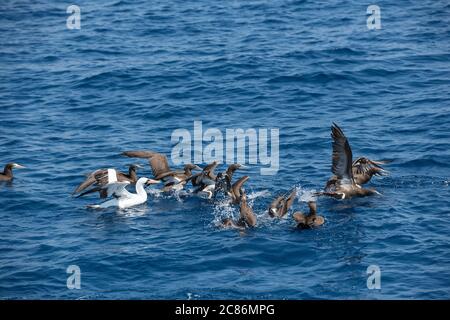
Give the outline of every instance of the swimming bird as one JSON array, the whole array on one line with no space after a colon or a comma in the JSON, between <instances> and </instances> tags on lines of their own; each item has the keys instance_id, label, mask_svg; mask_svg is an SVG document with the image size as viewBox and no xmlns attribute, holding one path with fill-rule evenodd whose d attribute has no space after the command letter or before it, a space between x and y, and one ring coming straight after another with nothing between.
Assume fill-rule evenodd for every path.
<instances>
[{"instance_id":1,"label":"swimming bird","mask_svg":"<svg viewBox=\"0 0 450 320\"><path fill-rule=\"evenodd\" d=\"M203 168L202 172L195 174L183 180L186 182L191 181L194 188L193 193L199 196L204 198L211 199L214 193L217 175L215 174L215 170L218 165L218 161L214 161Z\"/></svg>"},{"instance_id":2,"label":"swimming bird","mask_svg":"<svg viewBox=\"0 0 450 320\"><path fill-rule=\"evenodd\" d=\"M78 198L87 194L95 192L99 192L100 198L107 198L107 193L106 186L108 183L108 169L100 169L93 172L87 176L86 180L81 183L75 190L72 195L79 193L76 197ZM142 166L135 164L129 165L129 169L128 173L123 173L116 170L117 181L122 182L128 181L130 184L134 184L138 181L137 172L138 168L142 168ZM80 193L90 187L90 186L94 186L94 187L82 193Z\"/></svg>"},{"instance_id":3,"label":"swimming bird","mask_svg":"<svg viewBox=\"0 0 450 320\"><path fill-rule=\"evenodd\" d=\"M235 171L241 168L245 168L246 167L240 164L231 164L227 169L225 172L218 173L215 180L215 184L214 197L216 197L219 192L223 192L226 195L231 195L232 191L232 178L234 174Z\"/></svg>"},{"instance_id":4,"label":"swimming bird","mask_svg":"<svg viewBox=\"0 0 450 320\"><path fill-rule=\"evenodd\" d=\"M181 190L186 183L186 179L192 176L192 170L203 170L195 164L186 164L183 171L175 171L170 168L167 157L164 155L156 152L150 151L142 151L138 150L136 151L126 151L121 154L130 157L144 158L148 159L154 178L154 179L163 181L164 185L163 191L168 191Z\"/></svg>"},{"instance_id":5,"label":"swimming bird","mask_svg":"<svg viewBox=\"0 0 450 320\"><path fill-rule=\"evenodd\" d=\"M142 177L137 180L135 187L137 193L130 193L125 187L131 183L128 181L121 181L123 182L117 180L117 174L116 170L112 169L107 169L108 184L106 186L107 196L114 198L104 202L100 204L92 205L88 205L88 208L98 209L102 208L117 207L123 209L131 207L145 203L147 200L147 193L144 188L145 185L157 184L161 181L145 178L147 177Z\"/></svg>"},{"instance_id":6,"label":"swimming bird","mask_svg":"<svg viewBox=\"0 0 450 320\"><path fill-rule=\"evenodd\" d=\"M221 227L226 228L231 228L243 230L250 227L255 227L257 223L257 219L252 208L248 206L247 199L245 191L242 190L242 194L240 200L240 218L236 221L231 218L226 218L222 220Z\"/></svg>"},{"instance_id":7,"label":"swimming bird","mask_svg":"<svg viewBox=\"0 0 450 320\"><path fill-rule=\"evenodd\" d=\"M284 195L279 196L275 199L274 199L270 205L268 212L271 217L275 217L280 218L284 217L289 209L292 205L295 199L297 190L294 188L288 196Z\"/></svg>"},{"instance_id":8,"label":"swimming bird","mask_svg":"<svg viewBox=\"0 0 450 320\"><path fill-rule=\"evenodd\" d=\"M229 193L229 195L231 198L231 202L234 204L239 204L242 198L242 197L245 193L242 187L243 187L243 185L249 178L249 176L244 176L239 179L233 184Z\"/></svg>"},{"instance_id":9,"label":"swimming bird","mask_svg":"<svg viewBox=\"0 0 450 320\"><path fill-rule=\"evenodd\" d=\"M4 168L3 173L0 173L0 181L12 181L14 178L12 169L21 169L25 168L25 167L16 163L7 163Z\"/></svg>"},{"instance_id":10,"label":"swimming bird","mask_svg":"<svg viewBox=\"0 0 450 320\"><path fill-rule=\"evenodd\" d=\"M304 229L308 229L318 227L324 224L325 219L321 216L317 216L317 209L316 202L312 201L308 201L309 211L310 209L309 215L305 215L304 213L300 212L295 212L293 215L294 220L297 222L297 228Z\"/></svg>"},{"instance_id":11,"label":"swimming bird","mask_svg":"<svg viewBox=\"0 0 450 320\"><path fill-rule=\"evenodd\" d=\"M248 227L255 227L257 223L257 219L252 208L248 206L246 193L243 191L241 196L240 207L240 215L239 224L243 224L247 226Z\"/></svg>"},{"instance_id":12,"label":"swimming bird","mask_svg":"<svg viewBox=\"0 0 450 320\"><path fill-rule=\"evenodd\" d=\"M331 136L333 140L332 146L333 150L332 155L332 172L335 176L335 182L327 187L324 192L315 193L318 195L324 195L333 197L339 199L349 199L353 197L361 197L373 195L380 193L373 189L365 189L355 182L353 174L353 170L352 151L349 143L343 132L337 124L333 123L331 130L332 131Z\"/></svg>"}]
</instances>

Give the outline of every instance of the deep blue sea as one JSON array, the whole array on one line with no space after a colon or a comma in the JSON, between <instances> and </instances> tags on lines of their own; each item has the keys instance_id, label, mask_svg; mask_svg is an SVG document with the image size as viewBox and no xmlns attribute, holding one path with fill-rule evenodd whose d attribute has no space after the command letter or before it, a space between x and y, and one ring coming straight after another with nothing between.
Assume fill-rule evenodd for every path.
<instances>
[{"instance_id":1,"label":"deep blue sea","mask_svg":"<svg viewBox=\"0 0 450 320\"><path fill-rule=\"evenodd\" d=\"M68 3L57 1L1 0L0 11L0 165L15 161L28 169L16 170L13 184L0 184L0 299L449 299L450 291L450 3L444 0L406 1L264 1L78 0ZM279 128L279 172L273 176L261 176L259 163L235 174L250 176L246 189L258 218L258 227L243 233L216 227L223 215L238 215L238 209L198 198L151 194L147 203L132 209L93 211L84 206L101 201L96 196L74 199L70 194L89 171L110 166L124 171L133 160L146 166L139 174L152 176L145 160L120 157L122 151L136 149L154 150L171 156L171 133L178 128L193 131L194 121L202 121L204 129L216 128L223 132L230 128ZM296 186L299 194L292 210L305 210L308 194L322 189L331 172L330 124L337 122L348 137L355 156L392 160L389 176L374 179L369 183L383 195L347 201L319 198L318 211L327 220L321 229L298 231L292 218L273 221L267 215L267 206L275 196ZM66 8L73 3L81 7L81 30L68 30ZM368 30L366 9L373 3L381 8L381 30ZM76 264L81 270L81 289L68 290L66 268ZM367 267L376 264L381 269L381 289L367 289Z\"/></svg>"}]
</instances>

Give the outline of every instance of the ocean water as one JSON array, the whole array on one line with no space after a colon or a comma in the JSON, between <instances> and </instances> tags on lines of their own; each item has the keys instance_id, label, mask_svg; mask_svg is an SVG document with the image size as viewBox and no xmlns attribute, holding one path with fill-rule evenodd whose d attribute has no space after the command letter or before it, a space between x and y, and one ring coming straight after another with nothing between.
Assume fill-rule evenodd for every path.
<instances>
[{"instance_id":1,"label":"ocean water","mask_svg":"<svg viewBox=\"0 0 450 320\"><path fill-rule=\"evenodd\" d=\"M359 1L186 1L76 0L81 9L81 30L69 30L66 26L68 4L57 1L5 1L0 2L0 164L15 161L28 168L16 171L13 184L0 184L0 299L448 299L450 295L450 80L450 6L448 1L376 1L381 10L381 30L367 30L367 4ZM107 166L122 169L133 160L145 165L140 175L151 175L147 162L119 156L123 150L148 149L171 155L171 133L178 128L193 131L194 121L202 121L204 129L253 128L279 128L279 170L276 176L261 176L259 163L235 175L250 175L246 188L259 221L257 227L244 233L215 226L223 216L239 214L237 208L197 198L166 196L151 193L147 204L126 210L91 211L84 206L100 201L95 196L74 200L70 195L88 172ZM392 160L389 177L374 178L369 185L381 192L382 196L346 201L318 199L318 209L327 221L319 230L297 231L291 217L276 222L267 217L266 210L273 197L296 186L299 192L293 210L305 210L310 193L321 189L330 175L331 151L330 126L333 121L340 125L348 137L355 156ZM66 268L76 264L81 269L81 289L68 290ZM367 289L367 267L377 264L381 271L381 289Z\"/></svg>"}]
</instances>

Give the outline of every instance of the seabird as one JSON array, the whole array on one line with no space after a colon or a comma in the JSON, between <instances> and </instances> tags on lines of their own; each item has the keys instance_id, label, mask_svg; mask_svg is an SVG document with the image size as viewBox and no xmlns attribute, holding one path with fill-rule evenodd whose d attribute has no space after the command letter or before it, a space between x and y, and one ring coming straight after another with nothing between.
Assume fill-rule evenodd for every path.
<instances>
[{"instance_id":1,"label":"seabird","mask_svg":"<svg viewBox=\"0 0 450 320\"><path fill-rule=\"evenodd\" d=\"M244 191L242 187L245 182L249 179L249 176L244 176L239 179L233 184L229 193L231 200L233 204L239 204L244 193Z\"/></svg>"},{"instance_id":2,"label":"seabird","mask_svg":"<svg viewBox=\"0 0 450 320\"><path fill-rule=\"evenodd\" d=\"M145 203L147 200L147 193L144 188L145 185L157 184L161 181L150 179L143 177L138 179L135 186L136 193L130 193L125 187L131 183L128 181L123 181L121 182L117 180L117 174L116 170L112 169L108 169L107 180L108 178L108 183L106 187L107 196L114 198L97 205L88 205L88 208L98 209L101 208L117 207L121 209L127 208Z\"/></svg>"},{"instance_id":3,"label":"seabird","mask_svg":"<svg viewBox=\"0 0 450 320\"><path fill-rule=\"evenodd\" d=\"M214 161L207 165L201 172L184 179L184 182L188 182L190 180L192 184L195 189L194 189L193 193L201 197L206 197L207 199L211 199L214 193L216 181L217 176L214 171L218 165L218 161Z\"/></svg>"},{"instance_id":4,"label":"seabird","mask_svg":"<svg viewBox=\"0 0 450 320\"><path fill-rule=\"evenodd\" d=\"M72 194L74 195L81 192L94 185L94 187L76 196L77 198L94 192L99 192L100 198L107 198L107 193L106 186L108 183L108 169L100 169L93 172L87 176L86 180L79 185ZM137 169L143 167L136 164L130 164L128 174L116 171L117 182L129 182L130 184L134 184L138 181L137 173Z\"/></svg>"},{"instance_id":5,"label":"seabird","mask_svg":"<svg viewBox=\"0 0 450 320\"><path fill-rule=\"evenodd\" d=\"M390 162L388 161L377 161L371 160L365 157L360 157L354 160L352 164L352 168L353 178L356 184L361 185L365 184L369 182L373 176L380 176L387 175L388 171L384 169L381 165ZM326 185L325 190L332 188L336 184L337 178L335 175L328 180Z\"/></svg>"},{"instance_id":6,"label":"seabird","mask_svg":"<svg viewBox=\"0 0 450 320\"><path fill-rule=\"evenodd\" d=\"M280 218L284 217L289 209L292 205L295 199L296 195L296 189L294 188L288 196L284 195L278 196L275 200L274 199L270 205L268 212L271 217L275 217Z\"/></svg>"},{"instance_id":7,"label":"seabird","mask_svg":"<svg viewBox=\"0 0 450 320\"><path fill-rule=\"evenodd\" d=\"M255 227L257 223L256 215L254 213L251 207L248 206L247 201L247 197L245 192L242 192L240 204L240 218L238 224L243 224L247 226L248 227Z\"/></svg>"},{"instance_id":8,"label":"seabird","mask_svg":"<svg viewBox=\"0 0 450 320\"><path fill-rule=\"evenodd\" d=\"M294 220L297 222L297 228L304 229L308 229L321 226L324 222L324 218L322 216L318 216L317 213L317 209L316 202L312 201L308 201L309 211L310 209L309 215L305 215L304 213L300 212L295 212L293 215Z\"/></svg>"},{"instance_id":9,"label":"seabird","mask_svg":"<svg viewBox=\"0 0 450 320\"><path fill-rule=\"evenodd\" d=\"M334 123L333 123L331 136L333 140L332 146L333 150L332 157L332 172L335 176L335 182L326 188L324 192L317 193L316 195L324 195L333 197L339 199L349 199L353 197L363 197L378 194L380 193L373 189L365 189L355 182L353 175L353 170L352 151L349 142L341 129Z\"/></svg>"},{"instance_id":10,"label":"seabird","mask_svg":"<svg viewBox=\"0 0 450 320\"><path fill-rule=\"evenodd\" d=\"M240 164L231 164L227 169L225 172L217 174L215 181L215 185L214 196L215 198L219 192L223 192L226 195L230 195L231 197L232 189L232 178L234 174L235 171L241 168L245 168L246 167Z\"/></svg>"},{"instance_id":11,"label":"seabird","mask_svg":"<svg viewBox=\"0 0 450 320\"><path fill-rule=\"evenodd\" d=\"M242 230L251 227L255 227L257 223L257 219L251 207L248 206L245 191L243 191L240 200L240 215L239 220L235 221L231 218L226 218L222 220L222 228L233 228Z\"/></svg>"},{"instance_id":12,"label":"seabird","mask_svg":"<svg viewBox=\"0 0 450 320\"><path fill-rule=\"evenodd\" d=\"M12 181L14 177L13 176L12 168L13 169L21 169L25 168L25 167L16 163L8 163L4 168L3 173L0 173L0 181Z\"/></svg>"},{"instance_id":13,"label":"seabird","mask_svg":"<svg viewBox=\"0 0 450 320\"><path fill-rule=\"evenodd\" d=\"M177 171L171 170L166 156L162 154L156 152L150 151L126 151L121 154L129 157L146 158L149 162L154 178L154 179L163 181L164 185L163 191L179 190L183 189L183 188L186 183L186 179L192 176L192 170L203 170L195 164L186 164L183 171Z\"/></svg>"}]
</instances>

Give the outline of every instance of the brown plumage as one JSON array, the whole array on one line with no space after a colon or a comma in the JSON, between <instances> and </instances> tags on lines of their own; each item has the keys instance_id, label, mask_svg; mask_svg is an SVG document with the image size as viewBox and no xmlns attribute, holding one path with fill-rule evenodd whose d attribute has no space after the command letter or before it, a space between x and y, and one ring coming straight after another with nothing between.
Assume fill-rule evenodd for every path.
<instances>
[{"instance_id":1,"label":"brown plumage","mask_svg":"<svg viewBox=\"0 0 450 320\"><path fill-rule=\"evenodd\" d=\"M310 201L309 203L308 201L309 210L309 214L307 215L301 212L295 212L293 215L294 220L297 222L297 228L304 229L308 229L318 227L324 224L324 219L322 216L318 216L317 213L317 209L316 202L312 201Z\"/></svg>"},{"instance_id":2,"label":"brown plumage","mask_svg":"<svg viewBox=\"0 0 450 320\"><path fill-rule=\"evenodd\" d=\"M76 198L95 192L99 192L100 198L107 198L107 191L106 186L109 182L108 175L108 169L100 169L93 172L87 176L86 180L81 183L75 190L72 195L78 194ZM138 180L137 173L137 169L142 167L133 163L132 165L129 165L129 169L128 173L120 172L116 170L117 180L119 182L129 182L134 185ZM93 188L85 190L92 186ZM87 190L84 192L82 191Z\"/></svg>"},{"instance_id":3,"label":"brown plumage","mask_svg":"<svg viewBox=\"0 0 450 320\"><path fill-rule=\"evenodd\" d=\"M276 217L281 218L285 216L289 209L292 205L295 199L296 195L296 189L295 189L291 191L291 192L287 197L283 195L284 196L279 196L275 199L272 202L269 207L268 212L271 217Z\"/></svg>"},{"instance_id":4,"label":"brown plumage","mask_svg":"<svg viewBox=\"0 0 450 320\"><path fill-rule=\"evenodd\" d=\"M245 167L239 164L231 164L227 169L225 172L217 174L215 181L214 197L216 197L219 192L221 192L228 196L232 197L232 202L235 202L235 196L234 198L232 187L233 189L232 180L233 176L236 170L240 169L238 168L242 168Z\"/></svg>"},{"instance_id":5,"label":"brown plumage","mask_svg":"<svg viewBox=\"0 0 450 320\"><path fill-rule=\"evenodd\" d=\"M230 193L230 196L233 204L237 204L240 203L242 195L244 194L244 192L242 188L243 184L249 179L249 176L243 176L232 185Z\"/></svg>"},{"instance_id":6,"label":"brown plumage","mask_svg":"<svg viewBox=\"0 0 450 320\"><path fill-rule=\"evenodd\" d=\"M248 206L246 194L245 192L242 192L240 204L240 218L238 222L238 225L244 225L248 227L255 227L257 223L257 219L251 207Z\"/></svg>"},{"instance_id":7,"label":"brown plumage","mask_svg":"<svg viewBox=\"0 0 450 320\"><path fill-rule=\"evenodd\" d=\"M126 151L121 154L128 157L144 158L148 159L153 175L156 180L161 180L164 182L164 186L163 191L175 190L182 189L186 183L187 179L191 177L193 170L203 170L195 164L186 164L183 171L175 171L170 168L167 157L164 155L156 152L150 151L141 151L137 150L135 151Z\"/></svg>"},{"instance_id":8,"label":"brown plumage","mask_svg":"<svg viewBox=\"0 0 450 320\"><path fill-rule=\"evenodd\" d=\"M360 186L369 182L373 176L381 176L386 175L389 173L380 165L388 163L388 161L375 161L364 157L357 158L352 164L352 168L353 178L356 184L360 185ZM332 188L336 184L337 180L338 180L336 176L332 176L327 182L325 190Z\"/></svg>"},{"instance_id":9,"label":"brown plumage","mask_svg":"<svg viewBox=\"0 0 450 320\"><path fill-rule=\"evenodd\" d=\"M203 168L202 172L195 174L182 181L186 182L191 181L194 188L195 188L193 192L197 194L203 192L208 194L208 198L212 198L214 192L215 186L215 182L217 177L214 171L218 165L218 161L214 161Z\"/></svg>"},{"instance_id":10,"label":"brown plumage","mask_svg":"<svg viewBox=\"0 0 450 320\"><path fill-rule=\"evenodd\" d=\"M20 169L25 168L25 167L16 163L9 163L7 164L6 164L2 173L0 173L0 181L12 181L14 178L13 173L13 169Z\"/></svg>"},{"instance_id":11,"label":"brown plumage","mask_svg":"<svg viewBox=\"0 0 450 320\"><path fill-rule=\"evenodd\" d=\"M327 184L325 191L317 194L318 195L324 195L333 197L339 199L348 199L354 197L362 197L377 194L379 194L375 189L364 189L354 181L353 170L352 151L349 142L341 129L334 123L333 123L331 136L333 140L332 146L333 150L332 157L332 172L335 176L333 183Z\"/></svg>"}]
</instances>

